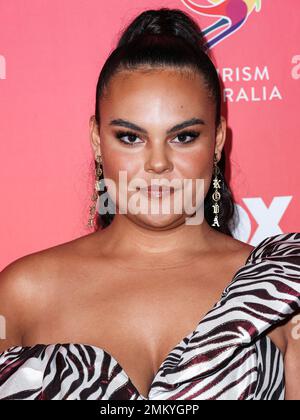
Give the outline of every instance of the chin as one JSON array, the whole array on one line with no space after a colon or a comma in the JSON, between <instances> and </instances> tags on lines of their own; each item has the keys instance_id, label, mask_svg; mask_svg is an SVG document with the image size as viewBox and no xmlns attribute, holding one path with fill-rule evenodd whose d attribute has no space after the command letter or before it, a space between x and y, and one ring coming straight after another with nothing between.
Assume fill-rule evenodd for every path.
<instances>
[{"instance_id":1,"label":"chin","mask_svg":"<svg viewBox=\"0 0 300 420\"><path fill-rule=\"evenodd\" d=\"M158 214L156 215L132 215L131 218L134 219L135 223L136 223L144 227L148 227L149 229L153 228L154 229L161 229L165 228L166 229L180 225L184 222L185 218L181 215L176 215Z\"/></svg>"}]
</instances>

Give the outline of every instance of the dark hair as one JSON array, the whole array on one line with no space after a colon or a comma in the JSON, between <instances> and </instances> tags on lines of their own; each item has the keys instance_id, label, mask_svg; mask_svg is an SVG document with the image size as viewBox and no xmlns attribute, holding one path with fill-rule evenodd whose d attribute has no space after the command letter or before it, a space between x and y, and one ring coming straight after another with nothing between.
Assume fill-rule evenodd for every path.
<instances>
[{"instance_id":1,"label":"dark hair","mask_svg":"<svg viewBox=\"0 0 300 420\"><path fill-rule=\"evenodd\" d=\"M169 67L181 70L188 69L199 73L202 77L210 95L214 100L216 108L215 126L219 126L221 119L221 104L222 98L220 82L216 68L209 57L204 37L198 24L189 16L181 10L177 9L161 8L157 10L147 10L138 15L121 34L117 47L111 52L100 73L97 85L96 94L95 119L100 127L100 99L105 96L108 83L116 73L126 70L132 71L143 68L147 70ZM232 237L230 226L233 222L234 206L232 195L225 179L225 157L223 149L222 157L219 163L220 175L222 183L219 219L220 227L213 228ZM212 197L214 190L212 181L204 203L204 215L209 225L213 223L214 215L212 209L213 202ZM107 213L97 215L97 228L106 228L113 220L114 214Z\"/></svg>"}]
</instances>

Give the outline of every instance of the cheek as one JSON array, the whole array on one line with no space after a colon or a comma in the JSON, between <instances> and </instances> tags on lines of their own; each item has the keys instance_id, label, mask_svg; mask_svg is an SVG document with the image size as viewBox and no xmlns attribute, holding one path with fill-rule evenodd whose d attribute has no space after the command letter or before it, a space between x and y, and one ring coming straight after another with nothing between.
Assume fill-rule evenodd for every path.
<instances>
[{"instance_id":1,"label":"cheek","mask_svg":"<svg viewBox=\"0 0 300 420\"><path fill-rule=\"evenodd\" d=\"M183 157L178 157L176 162L176 166L181 178L188 179L196 179L202 178L206 179L210 177L212 169L211 166L211 151L207 149L195 150L191 153L186 154L183 159Z\"/></svg>"},{"instance_id":2,"label":"cheek","mask_svg":"<svg viewBox=\"0 0 300 420\"><path fill-rule=\"evenodd\" d=\"M211 182L213 168L212 167L212 156L213 152L208 148L198 150L194 150L193 153L189 153L185 155L184 159L178 159L177 166L177 174L181 179L192 180L192 182L186 182L185 187L185 191L187 199L196 207L196 203L201 203L208 192Z\"/></svg>"},{"instance_id":3,"label":"cheek","mask_svg":"<svg viewBox=\"0 0 300 420\"><path fill-rule=\"evenodd\" d=\"M104 158L105 163L104 168L104 176L113 180L117 183L119 183L120 171L124 171L127 175L128 179L130 180L132 174L136 173L137 168L139 159L134 157L127 154L118 153L112 154L113 153L108 153L107 157Z\"/></svg>"},{"instance_id":4,"label":"cheek","mask_svg":"<svg viewBox=\"0 0 300 420\"><path fill-rule=\"evenodd\" d=\"M108 193L110 197L120 210L127 213L127 203L130 196L129 188L131 188L130 181L135 178L139 172L139 168L142 160L136 155L129 153L123 153L119 151L115 153L105 150L106 153L103 159L105 163L103 167L104 171L104 176L106 180L106 185L108 188ZM108 187L112 183L112 188Z\"/></svg>"}]
</instances>

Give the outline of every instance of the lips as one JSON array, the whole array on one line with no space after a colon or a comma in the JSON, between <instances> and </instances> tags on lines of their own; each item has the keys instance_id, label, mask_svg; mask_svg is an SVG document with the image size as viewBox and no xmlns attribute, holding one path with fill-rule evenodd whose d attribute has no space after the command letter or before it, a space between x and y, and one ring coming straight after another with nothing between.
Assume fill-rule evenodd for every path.
<instances>
[{"instance_id":1,"label":"lips","mask_svg":"<svg viewBox=\"0 0 300 420\"><path fill-rule=\"evenodd\" d=\"M144 190L148 190L148 192L165 192L174 191L174 187L171 186L169 187L162 185L152 185L154 186L149 186L146 188L141 189Z\"/></svg>"},{"instance_id":2,"label":"lips","mask_svg":"<svg viewBox=\"0 0 300 420\"><path fill-rule=\"evenodd\" d=\"M140 190L143 194L153 198L160 198L167 195L172 194L173 194L175 190L174 187L170 186L158 185L152 185L145 188L141 188Z\"/></svg>"}]
</instances>

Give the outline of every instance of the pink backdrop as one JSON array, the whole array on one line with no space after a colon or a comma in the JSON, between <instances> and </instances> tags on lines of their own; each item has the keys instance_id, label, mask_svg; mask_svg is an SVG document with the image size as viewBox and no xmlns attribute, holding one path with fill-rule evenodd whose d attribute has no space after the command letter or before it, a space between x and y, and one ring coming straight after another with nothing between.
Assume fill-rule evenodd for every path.
<instances>
[{"instance_id":1,"label":"pink backdrop","mask_svg":"<svg viewBox=\"0 0 300 420\"><path fill-rule=\"evenodd\" d=\"M216 65L225 84L224 103L228 107L229 140L225 147L231 161L230 184L233 190L241 222L234 236L253 245L267 236L283 232L300 231L299 210L298 157L300 150L298 135L299 126L300 60L299 28L300 2L293 0L199 0L192 1L132 0L0 0L0 181L1 207L0 228L1 242L0 269L21 256L65 242L89 232L85 227L93 185L92 160L88 123L89 117L94 112L94 96L99 71L118 38L118 31L140 12L148 8L171 7L182 9L196 18L211 41ZM194 9L197 5L214 7L207 16ZM213 32L213 25L221 19L224 25ZM235 22L239 25L237 30L232 30Z\"/></svg>"}]
</instances>

